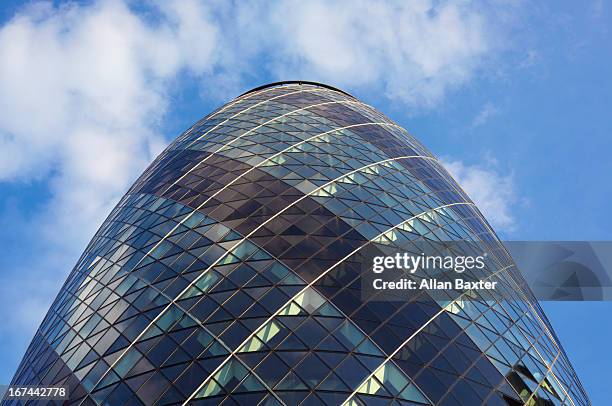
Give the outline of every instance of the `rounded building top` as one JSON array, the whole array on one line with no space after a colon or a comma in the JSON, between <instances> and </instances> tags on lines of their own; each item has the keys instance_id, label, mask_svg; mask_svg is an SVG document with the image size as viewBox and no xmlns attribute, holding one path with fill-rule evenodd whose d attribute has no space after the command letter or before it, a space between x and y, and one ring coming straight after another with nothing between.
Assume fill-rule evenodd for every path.
<instances>
[{"instance_id":1,"label":"rounded building top","mask_svg":"<svg viewBox=\"0 0 612 406\"><path fill-rule=\"evenodd\" d=\"M342 93L350 97L354 98L354 96L342 90L332 86L325 84L317 82L312 81L296 80L289 80L283 81L275 82L259 86L245 92L238 97L265 89L273 87L277 87L296 84L303 85L301 84L316 86L325 88Z\"/></svg>"}]
</instances>

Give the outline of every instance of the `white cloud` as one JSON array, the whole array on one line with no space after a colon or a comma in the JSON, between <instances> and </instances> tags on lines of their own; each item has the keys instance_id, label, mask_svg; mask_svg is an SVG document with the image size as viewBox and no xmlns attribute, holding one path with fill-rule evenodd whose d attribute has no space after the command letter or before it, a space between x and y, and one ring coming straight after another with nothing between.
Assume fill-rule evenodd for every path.
<instances>
[{"instance_id":1,"label":"white cloud","mask_svg":"<svg viewBox=\"0 0 612 406\"><path fill-rule=\"evenodd\" d=\"M396 1L384 3L361 0L346 2L327 2L323 1L289 2L260 10L261 18L269 14L275 31L269 52L271 60L275 63L274 69L280 77L292 74L298 77L312 77L352 87L373 88L390 98L399 100L413 107L429 107L440 101L448 90L465 83L482 63L493 44L495 36L481 7L472 2Z\"/></svg>"},{"instance_id":2,"label":"white cloud","mask_svg":"<svg viewBox=\"0 0 612 406\"><path fill-rule=\"evenodd\" d=\"M52 173L53 198L48 210L72 213L69 220L57 215L53 218L74 224L73 214L81 215L89 225L82 230L89 236L108 208L165 142L155 133L157 123L167 106L167 81L183 68L202 75L211 70L218 29L210 22L206 11L194 2L166 3L162 11L164 20L155 28L148 25L121 1L99 2L89 7L69 5L58 8L39 5L34 13L19 14L0 30L0 114L0 180L24 180L47 177ZM52 224L63 228L68 224Z\"/></svg>"},{"instance_id":3,"label":"white cloud","mask_svg":"<svg viewBox=\"0 0 612 406\"><path fill-rule=\"evenodd\" d=\"M516 229L517 223L513 212L516 205L519 201L517 195L512 173L508 174L501 174L495 162L489 162L482 165L467 165L460 161L443 158L441 162L477 206L496 231L511 232Z\"/></svg>"},{"instance_id":4,"label":"white cloud","mask_svg":"<svg viewBox=\"0 0 612 406\"><path fill-rule=\"evenodd\" d=\"M472 122L472 127L476 127L480 126L484 124L492 117L499 114L499 110L490 102L486 102L482 109L476 116Z\"/></svg>"},{"instance_id":5,"label":"white cloud","mask_svg":"<svg viewBox=\"0 0 612 406\"><path fill-rule=\"evenodd\" d=\"M595 20L598 20L605 16L606 6L603 0L595 0L590 3L588 8L589 10L590 17Z\"/></svg>"}]
</instances>

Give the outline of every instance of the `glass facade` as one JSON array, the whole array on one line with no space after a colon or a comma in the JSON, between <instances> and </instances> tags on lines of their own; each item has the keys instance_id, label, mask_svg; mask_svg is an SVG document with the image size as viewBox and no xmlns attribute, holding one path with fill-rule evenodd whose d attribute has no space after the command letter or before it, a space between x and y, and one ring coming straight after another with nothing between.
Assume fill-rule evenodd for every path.
<instances>
[{"instance_id":1,"label":"glass facade","mask_svg":"<svg viewBox=\"0 0 612 406\"><path fill-rule=\"evenodd\" d=\"M13 385L67 385L70 389L69 404L80 405L388 405L589 405L589 401L552 328L496 236L477 208L431 153L401 127L371 107L337 89L313 83L286 82L258 88L239 97L204 118L178 137L145 171L109 215L70 274L33 339L13 379ZM400 303L361 299L359 254L365 247L419 241L443 241L467 240L484 242L496 264L489 274L513 300L500 301L479 291L469 291L470 299L439 300L420 295Z\"/></svg>"}]
</instances>

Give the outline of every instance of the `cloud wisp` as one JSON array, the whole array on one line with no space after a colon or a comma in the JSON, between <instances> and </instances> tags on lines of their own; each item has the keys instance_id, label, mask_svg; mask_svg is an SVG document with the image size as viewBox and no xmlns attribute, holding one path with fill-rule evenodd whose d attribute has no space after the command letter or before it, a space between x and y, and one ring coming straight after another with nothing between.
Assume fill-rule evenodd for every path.
<instances>
[{"instance_id":1,"label":"cloud wisp","mask_svg":"<svg viewBox=\"0 0 612 406\"><path fill-rule=\"evenodd\" d=\"M474 202L495 230L508 233L514 231L517 225L516 219L513 214L515 205L519 202L512 173L508 174L502 174L493 162L480 165L467 165L461 161L444 158L441 161L444 166Z\"/></svg>"},{"instance_id":2,"label":"cloud wisp","mask_svg":"<svg viewBox=\"0 0 612 406\"><path fill-rule=\"evenodd\" d=\"M472 122L472 127L478 127L484 125L491 118L499 114L498 108L491 102L487 102L480 111L475 117Z\"/></svg>"},{"instance_id":3,"label":"cloud wisp","mask_svg":"<svg viewBox=\"0 0 612 406\"><path fill-rule=\"evenodd\" d=\"M413 107L432 106L440 101L448 90L465 83L474 73L494 45L491 40L494 36L485 16L475 4L456 2L439 2L434 7L434 2L418 0L411 2L392 2L382 6L379 2L363 1L352 1L349 8L345 2L303 2L296 4L285 3L279 12L268 11L279 30L274 55L277 70L281 75L291 72L306 76L322 77L343 85L354 87L376 87L388 97L408 104Z\"/></svg>"}]
</instances>

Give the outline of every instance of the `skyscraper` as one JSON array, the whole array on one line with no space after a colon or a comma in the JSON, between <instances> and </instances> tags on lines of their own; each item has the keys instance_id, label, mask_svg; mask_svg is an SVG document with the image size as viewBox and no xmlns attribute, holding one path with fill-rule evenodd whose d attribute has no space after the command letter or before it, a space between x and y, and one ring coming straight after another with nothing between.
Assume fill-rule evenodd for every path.
<instances>
[{"instance_id":1,"label":"skyscraper","mask_svg":"<svg viewBox=\"0 0 612 406\"><path fill-rule=\"evenodd\" d=\"M431 153L402 128L371 107L338 89L310 82L281 82L251 90L210 114L179 136L149 167L110 213L73 269L36 334L13 379L13 385L68 385L71 404L146 405L154 404L241 405L560 405L588 405L588 398L547 319L482 214ZM420 295L405 301L362 300L360 252L370 246L391 246L414 241L483 241L495 262L487 277L498 282L512 300L496 300L477 290L449 302Z\"/></svg>"}]
</instances>

